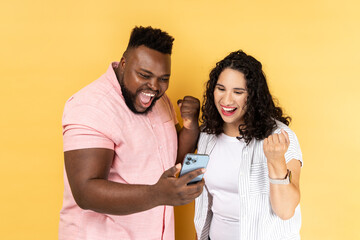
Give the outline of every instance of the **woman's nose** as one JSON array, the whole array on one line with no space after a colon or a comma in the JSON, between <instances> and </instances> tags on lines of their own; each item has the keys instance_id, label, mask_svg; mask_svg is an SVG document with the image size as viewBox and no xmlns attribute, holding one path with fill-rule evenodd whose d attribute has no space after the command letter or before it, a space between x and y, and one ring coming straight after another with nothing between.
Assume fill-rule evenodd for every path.
<instances>
[{"instance_id":1,"label":"woman's nose","mask_svg":"<svg viewBox=\"0 0 360 240\"><path fill-rule=\"evenodd\" d=\"M232 98L232 97L231 93L225 93L223 99L223 104L227 105L231 104L233 99Z\"/></svg>"}]
</instances>

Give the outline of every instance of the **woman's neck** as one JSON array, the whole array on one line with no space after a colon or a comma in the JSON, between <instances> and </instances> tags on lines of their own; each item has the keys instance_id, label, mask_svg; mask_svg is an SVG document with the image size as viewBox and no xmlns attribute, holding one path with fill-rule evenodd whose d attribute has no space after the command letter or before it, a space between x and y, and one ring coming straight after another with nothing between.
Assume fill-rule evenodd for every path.
<instances>
[{"instance_id":1,"label":"woman's neck","mask_svg":"<svg viewBox=\"0 0 360 240\"><path fill-rule=\"evenodd\" d=\"M230 124L228 124L224 123L223 128L224 134L225 134L231 137L236 137L240 135L238 127L238 125Z\"/></svg>"}]
</instances>

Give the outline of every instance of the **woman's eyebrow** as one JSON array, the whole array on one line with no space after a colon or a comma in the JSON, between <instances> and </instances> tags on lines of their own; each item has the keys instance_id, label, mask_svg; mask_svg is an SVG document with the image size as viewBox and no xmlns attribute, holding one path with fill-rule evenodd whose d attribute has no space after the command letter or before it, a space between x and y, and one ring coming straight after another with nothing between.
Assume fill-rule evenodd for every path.
<instances>
[{"instance_id":1,"label":"woman's eyebrow","mask_svg":"<svg viewBox=\"0 0 360 240\"><path fill-rule=\"evenodd\" d=\"M245 91L247 90L243 88L234 88L234 90L238 90Z\"/></svg>"}]
</instances>

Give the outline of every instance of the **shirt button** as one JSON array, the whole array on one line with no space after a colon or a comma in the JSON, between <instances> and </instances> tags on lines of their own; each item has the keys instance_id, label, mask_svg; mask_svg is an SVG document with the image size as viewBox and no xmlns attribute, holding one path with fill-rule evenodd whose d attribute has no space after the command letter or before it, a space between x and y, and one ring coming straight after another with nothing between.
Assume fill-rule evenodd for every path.
<instances>
[{"instance_id":1,"label":"shirt button","mask_svg":"<svg viewBox=\"0 0 360 240\"><path fill-rule=\"evenodd\" d=\"M162 146L158 147L161 149L162 149Z\"/></svg>"},{"instance_id":2,"label":"shirt button","mask_svg":"<svg viewBox=\"0 0 360 240\"><path fill-rule=\"evenodd\" d=\"M241 176L243 176L244 174L241 170L239 174Z\"/></svg>"}]
</instances>

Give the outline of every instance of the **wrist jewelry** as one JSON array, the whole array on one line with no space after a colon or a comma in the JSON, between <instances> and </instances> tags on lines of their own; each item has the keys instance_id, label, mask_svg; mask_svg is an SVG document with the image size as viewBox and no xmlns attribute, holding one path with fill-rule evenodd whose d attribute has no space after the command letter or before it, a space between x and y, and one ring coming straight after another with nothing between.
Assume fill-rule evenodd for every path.
<instances>
[{"instance_id":1,"label":"wrist jewelry","mask_svg":"<svg viewBox=\"0 0 360 240\"><path fill-rule=\"evenodd\" d=\"M291 172L288 168L287 171L287 173L284 179L273 179L269 177L269 182L272 184L290 184L291 182Z\"/></svg>"}]
</instances>

